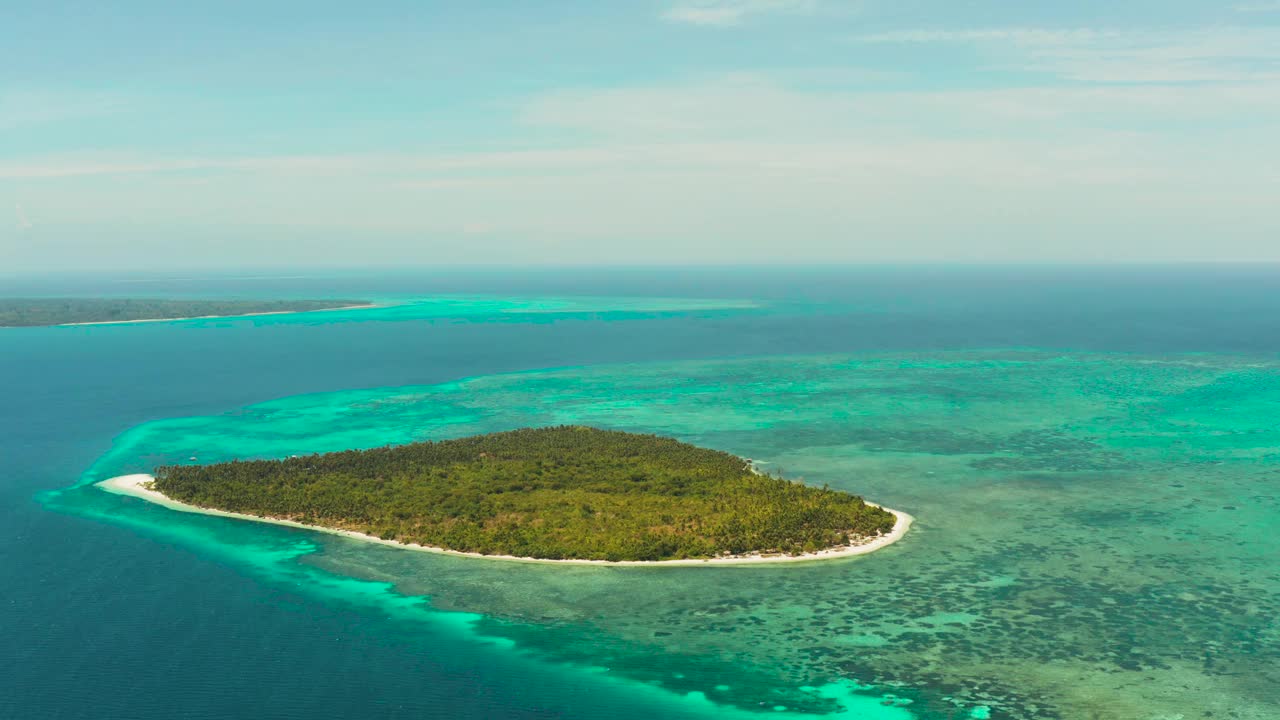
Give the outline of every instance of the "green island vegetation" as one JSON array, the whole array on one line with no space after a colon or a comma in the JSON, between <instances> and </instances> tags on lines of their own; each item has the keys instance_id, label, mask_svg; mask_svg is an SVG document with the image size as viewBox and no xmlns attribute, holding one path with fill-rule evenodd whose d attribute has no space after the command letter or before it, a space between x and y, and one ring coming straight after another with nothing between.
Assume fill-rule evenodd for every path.
<instances>
[{"instance_id":1,"label":"green island vegetation","mask_svg":"<svg viewBox=\"0 0 1280 720\"><path fill-rule=\"evenodd\" d=\"M207 465L174 465L157 468L153 488L173 499L196 506L364 533L384 539L474 553L548 559L655 561L757 553L792 555L840 546L892 531L896 517L854 495L757 473L746 459L662 437L574 426L559 426L497 433L452 440L270 460L236 461Z\"/></svg>"},{"instance_id":2,"label":"green island vegetation","mask_svg":"<svg viewBox=\"0 0 1280 720\"><path fill-rule=\"evenodd\" d=\"M0 327L26 327L59 325L75 323L120 322L143 320L187 318L209 316L235 316L279 312L305 312L368 304L362 301L350 300L191 300L104 298L0 298Z\"/></svg>"}]
</instances>

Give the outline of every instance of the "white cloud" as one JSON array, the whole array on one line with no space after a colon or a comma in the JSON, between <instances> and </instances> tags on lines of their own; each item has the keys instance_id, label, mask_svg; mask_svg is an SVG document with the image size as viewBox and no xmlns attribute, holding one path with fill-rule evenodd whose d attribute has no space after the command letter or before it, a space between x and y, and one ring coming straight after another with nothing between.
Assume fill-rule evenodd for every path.
<instances>
[{"instance_id":1,"label":"white cloud","mask_svg":"<svg viewBox=\"0 0 1280 720\"><path fill-rule=\"evenodd\" d=\"M670 22L712 27L727 27L741 24L751 16L773 13L794 13L811 11L816 6L816 0L686 0L666 10L661 17Z\"/></svg>"},{"instance_id":2,"label":"white cloud","mask_svg":"<svg viewBox=\"0 0 1280 720\"><path fill-rule=\"evenodd\" d=\"M1270 2L1256 2L1239 4L1233 7L1236 12L1249 14L1260 13L1273 13L1280 12L1280 1L1274 1Z\"/></svg>"},{"instance_id":3,"label":"white cloud","mask_svg":"<svg viewBox=\"0 0 1280 720\"><path fill-rule=\"evenodd\" d=\"M17 203L15 207L16 223L16 227L19 231L23 231L32 228L33 224L27 216L22 205Z\"/></svg>"},{"instance_id":4,"label":"white cloud","mask_svg":"<svg viewBox=\"0 0 1280 720\"><path fill-rule=\"evenodd\" d=\"M123 110L127 105L122 98L108 94L91 92L82 93L6 90L0 92L0 130L8 130L47 123L105 115Z\"/></svg>"},{"instance_id":5,"label":"white cloud","mask_svg":"<svg viewBox=\"0 0 1280 720\"><path fill-rule=\"evenodd\" d=\"M146 174L211 168L221 161L181 158L89 153L85 154L61 155L0 161L0 179L19 179L34 180L106 175Z\"/></svg>"},{"instance_id":6,"label":"white cloud","mask_svg":"<svg viewBox=\"0 0 1280 720\"><path fill-rule=\"evenodd\" d=\"M1090 41L1117 34L1091 29L988 28L953 30L919 29L895 31L858 36L856 40L866 43L956 43L979 42L1008 42L1024 45L1057 45Z\"/></svg>"},{"instance_id":7,"label":"white cloud","mask_svg":"<svg viewBox=\"0 0 1280 720\"><path fill-rule=\"evenodd\" d=\"M802 139L977 137L1051 141L1096 130L1150 134L1177 134L1215 127L1215 123L1280 123L1280 78L1225 84L1116 86L1108 85L1058 85L969 90L868 91L858 92L800 92L761 78L735 77L686 84L553 93L534 100L523 109L521 117L527 123L626 142L660 139L668 141L711 140L746 140L786 142Z\"/></svg>"},{"instance_id":8,"label":"white cloud","mask_svg":"<svg viewBox=\"0 0 1280 720\"><path fill-rule=\"evenodd\" d=\"M966 44L978 48L991 67L1045 73L1073 81L1103 83L1197 83L1280 76L1280 27L1218 27L1163 31L1091 29L994 28L959 30L912 30L857 36L859 42L885 44Z\"/></svg>"},{"instance_id":9,"label":"white cloud","mask_svg":"<svg viewBox=\"0 0 1280 720\"><path fill-rule=\"evenodd\" d=\"M662 15L667 21L706 26L718 26L722 27L739 24L743 14L740 10L729 8L713 8L677 7L669 10Z\"/></svg>"}]
</instances>

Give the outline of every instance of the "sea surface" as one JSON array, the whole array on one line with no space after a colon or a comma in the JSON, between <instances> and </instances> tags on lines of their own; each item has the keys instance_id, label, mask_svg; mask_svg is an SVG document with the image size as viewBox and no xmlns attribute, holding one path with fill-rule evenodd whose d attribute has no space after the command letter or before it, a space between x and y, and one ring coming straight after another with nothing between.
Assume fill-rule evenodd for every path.
<instances>
[{"instance_id":1,"label":"sea surface","mask_svg":"<svg viewBox=\"0 0 1280 720\"><path fill-rule=\"evenodd\" d=\"M374 299L381 309L102 326L0 330L0 718L862 718L866 720L1280 718L1280 266L882 268L579 270L0 277L0 295ZM906 539L875 554L844 560L781 566L622 568L519 564L416 553L314 532L176 512L97 489L95 481L161 464L291 455L562 423L661 433L749 457L788 476L855 492L918 518Z\"/></svg>"}]
</instances>

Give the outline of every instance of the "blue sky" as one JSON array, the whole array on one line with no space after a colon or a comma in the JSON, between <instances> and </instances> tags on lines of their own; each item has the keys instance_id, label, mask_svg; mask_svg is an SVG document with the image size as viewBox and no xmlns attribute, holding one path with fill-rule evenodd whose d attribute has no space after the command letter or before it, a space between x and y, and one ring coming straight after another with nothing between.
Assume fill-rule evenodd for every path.
<instances>
[{"instance_id":1,"label":"blue sky","mask_svg":"<svg viewBox=\"0 0 1280 720\"><path fill-rule=\"evenodd\" d=\"M1073 3L915 0L637 0L630 2L80 2L0 0L0 270L380 264L750 263L1280 260L1280 0Z\"/></svg>"}]
</instances>

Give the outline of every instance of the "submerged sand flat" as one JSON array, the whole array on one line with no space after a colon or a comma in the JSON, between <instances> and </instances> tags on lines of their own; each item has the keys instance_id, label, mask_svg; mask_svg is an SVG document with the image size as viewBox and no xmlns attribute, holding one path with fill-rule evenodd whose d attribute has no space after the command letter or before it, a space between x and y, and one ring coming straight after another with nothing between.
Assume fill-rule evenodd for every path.
<instances>
[{"instance_id":1,"label":"submerged sand flat","mask_svg":"<svg viewBox=\"0 0 1280 720\"><path fill-rule=\"evenodd\" d=\"M749 565L808 562L846 558L870 553L897 542L906 534L915 518L905 513L885 508L897 518L894 529L888 534L869 539L863 543L797 555L767 555L755 554L718 558L653 561L619 561L572 559L562 560L473 553L384 539L353 531L306 524L284 519L263 517L196 506L177 501L146 486L155 479L149 474L133 474L114 477L97 484L108 492L136 497L179 511L227 517L318 531L410 550L484 559L534 563L619 566L674 566Z\"/></svg>"}]
</instances>

